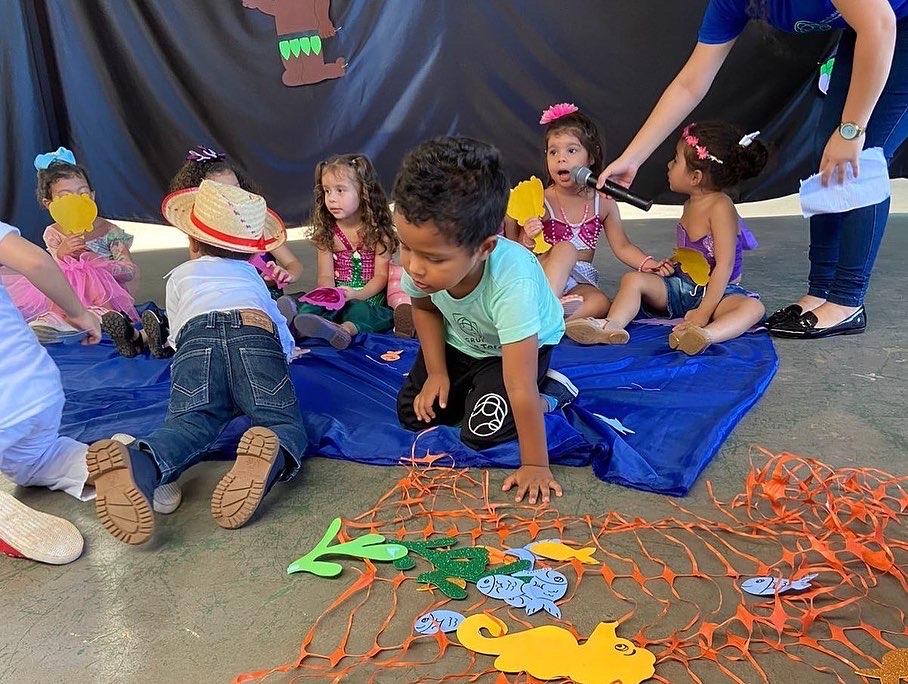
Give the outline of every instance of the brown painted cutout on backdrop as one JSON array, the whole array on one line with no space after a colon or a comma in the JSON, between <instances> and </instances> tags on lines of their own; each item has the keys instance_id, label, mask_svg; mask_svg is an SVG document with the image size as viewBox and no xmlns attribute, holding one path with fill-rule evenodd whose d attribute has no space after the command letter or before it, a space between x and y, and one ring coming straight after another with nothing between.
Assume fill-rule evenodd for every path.
<instances>
[{"instance_id":1,"label":"brown painted cutout on backdrop","mask_svg":"<svg viewBox=\"0 0 908 684\"><path fill-rule=\"evenodd\" d=\"M345 74L346 60L342 57L326 65L322 51L323 39L333 37L337 32L329 16L330 0L242 0L244 7L260 11L274 18L278 43L277 48L284 65L283 83L288 86L297 86L313 84L326 80L339 78Z\"/></svg>"}]
</instances>

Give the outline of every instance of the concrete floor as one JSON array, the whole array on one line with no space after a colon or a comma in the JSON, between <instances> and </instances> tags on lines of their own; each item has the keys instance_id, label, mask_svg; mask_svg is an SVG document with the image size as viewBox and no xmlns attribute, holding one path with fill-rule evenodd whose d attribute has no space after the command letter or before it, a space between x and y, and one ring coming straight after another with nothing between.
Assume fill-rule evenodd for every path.
<instances>
[{"instance_id":1,"label":"concrete floor","mask_svg":"<svg viewBox=\"0 0 908 684\"><path fill-rule=\"evenodd\" d=\"M58 568L0 558L0 682L226 682L239 673L293 660L308 626L349 582L286 577L285 566L313 546L334 515L351 516L367 508L401 476L403 471L314 458L293 485L277 490L250 525L239 531L225 531L215 526L208 511L210 493L226 465L203 464L183 476L184 504L175 515L158 519L157 537L146 547L135 549L116 542L97 524L91 504L82 504L60 493L18 489L15 494L31 506L72 520L86 536L85 556L72 565ZM815 456L834 466L869 466L905 475L908 447L904 416L908 386L908 309L905 298L908 282L903 255L908 253L908 215L892 216L867 302L871 329L863 336L808 343L778 341L781 368L766 396L741 423L683 504L692 511L712 514L704 481L711 480L718 498L725 500L741 490L752 445ZM763 247L746 257L746 284L762 293L770 311L800 294L806 265L806 222L798 218L759 218L749 221ZM556 472L567 493L557 504L562 512L599 514L610 510L653 519L674 514L668 499L598 482L588 469L559 468ZM163 300L162 275L184 257L179 251L141 253L146 289L139 297ZM628 222L630 238L655 254L665 253L673 238L672 223L666 219ZM787 657L762 661L772 682L833 681L812 670L798 671ZM613 292L620 271L603 249L598 264L605 275L604 290ZM597 620L616 616L592 599L577 609ZM882 600L905 606L905 595L893 584ZM305 264L315 264L310 247L303 243L293 243ZM395 672L378 681L410 682L405 673ZM493 481L500 483L503 473L492 471ZM839 670L847 682L855 676Z\"/></svg>"}]
</instances>

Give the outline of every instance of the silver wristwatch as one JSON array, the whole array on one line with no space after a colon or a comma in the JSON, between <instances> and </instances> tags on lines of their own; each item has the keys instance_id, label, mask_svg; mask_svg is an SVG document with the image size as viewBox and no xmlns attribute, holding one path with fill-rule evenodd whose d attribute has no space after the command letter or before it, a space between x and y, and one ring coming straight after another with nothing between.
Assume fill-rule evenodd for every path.
<instances>
[{"instance_id":1,"label":"silver wristwatch","mask_svg":"<svg viewBox=\"0 0 908 684\"><path fill-rule=\"evenodd\" d=\"M842 122L839 127L838 130L842 138L849 141L854 140L864 134L865 129L858 124L853 122Z\"/></svg>"}]
</instances>

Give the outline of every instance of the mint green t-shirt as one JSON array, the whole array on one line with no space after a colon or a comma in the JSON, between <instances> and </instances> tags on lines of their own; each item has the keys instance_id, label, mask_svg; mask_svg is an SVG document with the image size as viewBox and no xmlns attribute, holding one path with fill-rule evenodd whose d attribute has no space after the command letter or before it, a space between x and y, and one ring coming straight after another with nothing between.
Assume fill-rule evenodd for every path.
<instances>
[{"instance_id":1,"label":"mint green t-shirt","mask_svg":"<svg viewBox=\"0 0 908 684\"><path fill-rule=\"evenodd\" d=\"M537 334L540 346L558 344L564 333L563 308L549 286L538 260L532 253L518 243L500 237L486 262L481 280L475 289L463 298L456 299L445 290L428 295L416 288L408 273L404 272L401 278L402 289L413 298L429 297L445 320L446 342L460 351L474 358L501 356L502 345L520 341Z\"/></svg>"}]
</instances>

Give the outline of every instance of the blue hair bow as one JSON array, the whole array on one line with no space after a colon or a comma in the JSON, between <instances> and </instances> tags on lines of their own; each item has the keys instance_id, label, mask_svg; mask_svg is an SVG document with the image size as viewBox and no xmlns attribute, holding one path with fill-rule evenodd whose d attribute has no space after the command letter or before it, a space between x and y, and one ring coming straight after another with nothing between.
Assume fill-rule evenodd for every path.
<instances>
[{"instance_id":1,"label":"blue hair bow","mask_svg":"<svg viewBox=\"0 0 908 684\"><path fill-rule=\"evenodd\" d=\"M37 155L34 163L36 170L46 170L53 162L58 162L76 165L76 161L73 152L66 148L61 146L55 151Z\"/></svg>"}]
</instances>

